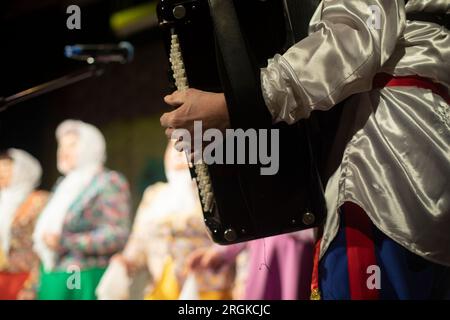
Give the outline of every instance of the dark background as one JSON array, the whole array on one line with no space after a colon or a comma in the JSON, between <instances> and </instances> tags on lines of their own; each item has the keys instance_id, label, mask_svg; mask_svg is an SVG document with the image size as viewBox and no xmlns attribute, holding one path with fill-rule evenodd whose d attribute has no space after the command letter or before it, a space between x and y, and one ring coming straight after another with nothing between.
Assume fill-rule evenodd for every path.
<instances>
[{"instance_id":1,"label":"dark background","mask_svg":"<svg viewBox=\"0 0 450 320\"><path fill-rule=\"evenodd\" d=\"M23 0L17 1L1 0L0 5L0 96L4 97L85 67L83 63L64 58L64 46L68 44L115 43L125 40L131 42L135 48L135 57L131 64L119 65L110 65L101 77L89 79L13 106L0 114L0 149L12 147L24 149L40 160L44 170L41 188L50 189L58 176L56 169L56 143L54 132L58 124L66 119L79 119L97 126L106 135L108 155L107 166L126 174L131 186L135 207L146 185L163 178L162 155L166 141L162 130L159 125L159 116L167 108L161 98L168 92L167 61L160 31L157 27L148 28L125 38L118 38L110 27L110 16L115 12L145 2L137 0L91 1ZM81 30L70 30L65 26L68 15L65 10L71 3L81 6Z\"/></svg>"}]
</instances>

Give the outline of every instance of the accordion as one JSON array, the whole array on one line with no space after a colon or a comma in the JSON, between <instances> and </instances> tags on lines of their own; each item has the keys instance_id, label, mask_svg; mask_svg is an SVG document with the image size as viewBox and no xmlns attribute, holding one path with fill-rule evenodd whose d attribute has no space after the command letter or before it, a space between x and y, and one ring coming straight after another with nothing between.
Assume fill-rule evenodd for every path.
<instances>
[{"instance_id":1,"label":"accordion","mask_svg":"<svg viewBox=\"0 0 450 320\"><path fill-rule=\"evenodd\" d=\"M311 5L307 11L303 0L300 9L304 16L302 35L293 33L285 1L275 0L160 0L157 11L160 25L164 33L166 49L170 56L171 72L176 88L181 91L189 87L212 92L224 92L226 98L232 128L245 130L251 128L259 129L278 130L279 134L278 173L271 175L261 175L262 163L250 164L208 164L203 163L191 165L191 176L196 180L202 205L205 223L213 241L219 244L229 244L312 228L322 224L326 216L324 195L313 148L311 126L307 120L302 120L294 125L281 124L273 125L271 117L264 103L260 86L260 70L275 53L282 53L295 41L306 35L307 25L313 10Z\"/></svg>"}]
</instances>

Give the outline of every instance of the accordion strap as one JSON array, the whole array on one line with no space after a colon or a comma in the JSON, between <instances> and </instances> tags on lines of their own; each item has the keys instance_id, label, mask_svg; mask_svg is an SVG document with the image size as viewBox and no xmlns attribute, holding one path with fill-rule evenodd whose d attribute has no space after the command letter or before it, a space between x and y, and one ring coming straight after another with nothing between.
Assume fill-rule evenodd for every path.
<instances>
[{"instance_id":1,"label":"accordion strap","mask_svg":"<svg viewBox=\"0 0 450 320\"><path fill-rule=\"evenodd\" d=\"M218 64L220 68L221 79L230 113L230 121L233 128L268 127L271 125L271 116L265 105L260 86L260 71L252 61L243 33L242 33L233 0L209 0L211 15L215 31L216 42L218 54Z\"/></svg>"},{"instance_id":2,"label":"accordion strap","mask_svg":"<svg viewBox=\"0 0 450 320\"><path fill-rule=\"evenodd\" d=\"M296 43L304 38L308 35L309 23L312 17L320 2L320 0L309 0L305 1L293 0L283 0L286 14L288 19L290 29L293 35L293 41L292 45Z\"/></svg>"}]
</instances>

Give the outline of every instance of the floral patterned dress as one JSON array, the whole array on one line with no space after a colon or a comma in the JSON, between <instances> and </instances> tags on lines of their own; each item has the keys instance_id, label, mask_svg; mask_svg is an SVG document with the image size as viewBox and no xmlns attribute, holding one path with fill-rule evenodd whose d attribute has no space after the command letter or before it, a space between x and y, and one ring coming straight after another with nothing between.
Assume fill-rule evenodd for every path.
<instances>
[{"instance_id":1,"label":"floral patterned dress","mask_svg":"<svg viewBox=\"0 0 450 320\"><path fill-rule=\"evenodd\" d=\"M94 177L91 182L72 205L66 215L60 240L60 247L55 268L50 273L41 268L37 292L38 299L47 300L91 300L96 299L95 291L112 255L122 250L128 238L130 221L130 196L128 183L122 175L114 171L105 169Z\"/></svg>"},{"instance_id":2,"label":"floral patterned dress","mask_svg":"<svg viewBox=\"0 0 450 320\"><path fill-rule=\"evenodd\" d=\"M183 285L187 277L185 267L186 259L190 253L199 248L209 247L214 244L208 236L203 220L200 204L191 210L185 210L169 212L163 216L154 217L155 213L151 206L155 201L169 186L165 183L157 183L147 189L136 218L131 236L124 251L124 255L140 268L148 268L151 279L146 291L146 299L167 300L178 299ZM198 291L199 299L232 299L233 282L235 274L234 266L227 266L218 272L206 271L195 275Z\"/></svg>"},{"instance_id":3,"label":"floral patterned dress","mask_svg":"<svg viewBox=\"0 0 450 320\"><path fill-rule=\"evenodd\" d=\"M44 191L36 191L31 194L27 198L18 209L12 222L11 229L11 240L9 252L4 252L0 248L0 299L16 299L20 291L32 285L34 281L34 275L30 272L39 264L38 259L32 249L32 235L37 218L47 202L48 197L48 193Z\"/></svg>"}]
</instances>

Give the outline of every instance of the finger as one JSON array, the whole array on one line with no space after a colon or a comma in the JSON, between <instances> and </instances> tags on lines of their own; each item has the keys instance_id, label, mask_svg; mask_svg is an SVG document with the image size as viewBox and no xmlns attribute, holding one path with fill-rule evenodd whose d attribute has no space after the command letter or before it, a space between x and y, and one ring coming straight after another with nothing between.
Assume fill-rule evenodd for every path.
<instances>
[{"instance_id":1,"label":"finger","mask_svg":"<svg viewBox=\"0 0 450 320\"><path fill-rule=\"evenodd\" d=\"M185 91L176 91L169 95L168 95L164 97L164 101L168 104L176 107L182 105L185 101L185 96L186 98Z\"/></svg>"},{"instance_id":2,"label":"finger","mask_svg":"<svg viewBox=\"0 0 450 320\"><path fill-rule=\"evenodd\" d=\"M165 130L165 134L168 139L172 139L172 137L174 130L173 128L168 128Z\"/></svg>"},{"instance_id":3,"label":"finger","mask_svg":"<svg viewBox=\"0 0 450 320\"><path fill-rule=\"evenodd\" d=\"M184 128L188 130L192 127L193 129L193 123L191 126L191 124L184 116L183 118L183 113L179 111L181 109L177 109L173 111L166 113L163 114L160 119L161 126L167 128Z\"/></svg>"},{"instance_id":4,"label":"finger","mask_svg":"<svg viewBox=\"0 0 450 320\"><path fill-rule=\"evenodd\" d=\"M209 252L208 252L202 257L201 264L203 268L210 268L212 264L212 259L213 255Z\"/></svg>"},{"instance_id":5,"label":"finger","mask_svg":"<svg viewBox=\"0 0 450 320\"><path fill-rule=\"evenodd\" d=\"M193 260L191 256L188 256L184 264L184 268L182 269L189 270L191 269L193 264Z\"/></svg>"},{"instance_id":6,"label":"finger","mask_svg":"<svg viewBox=\"0 0 450 320\"><path fill-rule=\"evenodd\" d=\"M183 141L184 140L179 140L175 142L174 148L179 152L183 152L185 155L186 163L190 164L189 165L190 167L193 163L194 158L193 155L192 148L189 142Z\"/></svg>"},{"instance_id":7,"label":"finger","mask_svg":"<svg viewBox=\"0 0 450 320\"><path fill-rule=\"evenodd\" d=\"M187 141L177 138L176 129L172 134L172 139L176 140L174 147L178 152L184 152L188 154L190 154L192 150L191 149L191 145L190 141Z\"/></svg>"},{"instance_id":8,"label":"finger","mask_svg":"<svg viewBox=\"0 0 450 320\"><path fill-rule=\"evenodd\" d=\"M186 268L189 270L194 270L198 268L200 259L201 257L201 253L197 252L198 253L193 253L188 259L186 263Z\"/></svg>"},{"instance_id":9,"label":"finger","mask_svg":"<svg viewBox=\"0 0 450 320\"><path fill-rule=\"evenodd\" d=\"M160 118L160 122L162 127L167 128L172 127L173 117L173 112L167 112L169 113L164 113Z\"/></svg>"},{"instance_id":10,"label":"finger","mask_svg":"<svg viewBox=\"0 0 450 320\"><path fill-rule=\"evenodd\" d=\"M187 261L185 270L191 271L196 269L198 265L198 261L197 257L189 257L191 258Z\"/></svg>"},{"instance_id":11,"label":"finger","mask_svg":"<svg viewBox=\"0 0 450 320\"><path fill-rule=\"evenodd\" d=\"M190 136L191 136L190 132L186 129L173 126L174 130L172 133L171 140L178 142L184 141L185 142L190 142ZM180 123L179 121L178 123Z\"/></svg>"}]
</instances>

